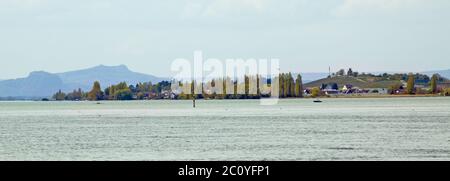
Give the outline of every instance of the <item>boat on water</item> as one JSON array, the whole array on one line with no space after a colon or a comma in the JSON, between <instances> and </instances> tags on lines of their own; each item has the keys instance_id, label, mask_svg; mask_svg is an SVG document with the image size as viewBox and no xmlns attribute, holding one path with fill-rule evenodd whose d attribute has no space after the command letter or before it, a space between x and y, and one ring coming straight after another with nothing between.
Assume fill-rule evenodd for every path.
<instances>
[{"instance_id":1,"label":"boat on water","mask_svg":"<svg viewBox=\"0 0 450 181\"><path fill-rule=\"evenodd\" d=\"M317 99L317 100L312 101L315 103L322 103L322 101Z\"/></svg>"}]
</instances>

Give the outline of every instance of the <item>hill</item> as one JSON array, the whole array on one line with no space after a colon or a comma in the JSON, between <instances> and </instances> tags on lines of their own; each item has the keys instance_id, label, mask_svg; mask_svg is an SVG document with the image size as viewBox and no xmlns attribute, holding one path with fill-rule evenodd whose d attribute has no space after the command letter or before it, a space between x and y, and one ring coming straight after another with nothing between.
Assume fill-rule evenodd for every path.
<instances>
[{"instance_id":1,"label":"hill","mask_svg":"<svg viewBox=\"0 0 450 181\"><path fill-rule=\"evenodd\" d=\"M133 72L123 65L117 66L107 66L102 65L91 68L55 74L42 71L34 72L30 73L28 77L8 80L0 81L0 97L49 97L59 90L66 91L71 91L80 88L85 91L91 90L94 81L100 81L102 88L112 84L116 84L120 82L126 82L129 84L135 84L139 82L159 82L165 79L161 78L155 76Z\"/></svg>"},{"instance_id":2,"label":"hill","mask_svg":"<svg viewBox=\"0 0 450 181\"><path fill-rule=\"evenodd\" d=\"M337 77L326 78L307 83L303 86L308 87L319 87L323 84L333 83L337 83L339 87L341 87L347 84L362 88L387 88L391 85L398 84L402 82L399 80L383 80L379 78L375 77L363 76L358 77L348 76L335 76Z\"/></svg>"},{"instance_id":3,"label":"hill","mask_svg":"<svg viewBox=\"0 0 450 181\"><path fill-rule=\"evenodd\" d=\"M50 92L54 92L65 87L61 79L56 75L50 73L39 71L41 72L34 72L30 73L28 77L10 80L5 80L0 82L0 93L1 97L31 97L48 96Z\"/></svg>"},{"instance_id":4,"label":"hill","mask_svg":"<svg viewBox=\"0 0 450 181\"><path fill-rule=\"evenodd\" d=\"M161 81L165 79L154 76L130 71L125 65L113 66L108 66L100 65L98 66L82 70L73 71L62 73L55 74L61 78L65 85L66 85L64 91L71 91L74 89L80 88L84 90L88 90L91 89L94 81L98 81L104 86L108 86L113 84L117 84L121 82L126 82L129 84L135 84L139 82L148 82L150 81L154 83Z\"/></svg>"}]
</instances>

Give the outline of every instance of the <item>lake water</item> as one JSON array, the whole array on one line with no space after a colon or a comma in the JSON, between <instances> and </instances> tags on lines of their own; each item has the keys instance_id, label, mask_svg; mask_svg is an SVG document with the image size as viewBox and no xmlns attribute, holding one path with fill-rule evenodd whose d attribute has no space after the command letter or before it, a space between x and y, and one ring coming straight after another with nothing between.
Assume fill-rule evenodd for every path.
<instances>
[{"instance_id":1,"label":"lake water","mask_svg":"<svg viewBox=\"0 0 450 181\"><path fill-rule=\"evenodd\" d=\"M154 101L104 102L97 104L93 102L0 102L0 160L450 160L450 98L437 98L339 99L323 99L324 103L313 103L311 99L301 99L283 100L277 106L260 106L258 100L225 100L197 101L197 108L193 110L191 101Z\"/></svg>"}]
</instances>

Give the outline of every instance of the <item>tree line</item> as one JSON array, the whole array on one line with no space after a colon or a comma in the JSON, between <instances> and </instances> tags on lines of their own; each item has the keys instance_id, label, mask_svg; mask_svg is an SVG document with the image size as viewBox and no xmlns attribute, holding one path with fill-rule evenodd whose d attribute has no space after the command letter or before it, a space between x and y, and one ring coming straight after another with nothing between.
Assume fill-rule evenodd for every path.
<instances>
[{"instance_id":1,"label":"tree line","mask_svg":"<svg viewBox=\"0 0 450 181\"><path fill-rule=\"evenodd\" d=\"M65 93L60 90L53 95L53 100L70 100L74 101L83 100L97 101L100 100L136 100L159 99L190 99L194 98L201 99L257 99L271 96L272 92L265 90L261 90L260 82L266 82L266 89L272 87L272 81L278 81L278 96L281 98L300 98L304 97L304 89L301 75L299 74L294 78L293 73L280 73L275 80L265 79L259 75L245 75L241 81L228 78L212 79L206 82L197 83L195 81L180 83L182 85L189 85L190 89L188 94L182 92L177 94L172 92L172 83L168 81L164 81L154 84L151 82L139 83L135 85L129 85L125 82L121 82L117 84L108 86L104 89L101 88L100 82L94 81L92 88L89 92L83 92L80 88L72 91L73 92ZM435 73L430 79L420 74L415 74L409 73L405 78L405 74L382 74L377 76L397 80L406 80L406 86L404 93L412 95L417 94L423 94L424 90L416 87L417 79L424 80L429 80L428 85L431 87L424 93L431 94L438 94L450 96L450 88L445 89L438 87L439 82L444 81L444 78ZM310 97L318 97L323 95L319 87L315 87L310 90ZM389 86L389 93L396 94L395 90L402 89L403 85L398 84ZM368 74L362 74L356 73L349 69L346 76L367 76ZM207 92L209 90L217 90L217 87L221 87L221 94L215 91ZM194 93L197 87L203 91L198 94ZM250 82L256 82L257 86L252 86ZM239 87L243 87L244 90L239 90ZM231 84L234 87L226 87ZM224 85L217 86L221 83Z\"/></svg>"},{"instance_id":2,"label":"tree line","mask_svg":"<svg viewBox=\"0 0 450 181\"><path fill-rule=\"evenodd\" d=\"M191 87L190 94L183 93L183 92L176 95L171 91L171 82L163 81L153 85L151 82L139 83L135 85L129 85L125 82L121 82L115 85L111 85L102 90L100 82L96 81L93 84L92 89L88 92L83 92L80 88L69 93L65 93L60 90L52 96L53 100L73 100L71 101L86 100L94 101L103 100L135 100L158 99L191 99L194 97L200 99L257 99L271 96L271 92L266 90L261 90L260 82L264 79L259 75L246 75L240 83L237 79L233 80L229 77L220 79L212 79L206 82L196 83L195 81L179 83L183 85L190 85L186 87ZM291 73L281 73L276 78L279 82L279 97L284 98L303 97L303 85L302 78L299 73L295 79ZM217 90L218 85L221 81L224 85L221 85L222 90L220 94L216 93L218 91L206 92L209 90ZM272 79L265 79L266 86L270 88L272 84ZM194 94L194 88L201 88L201 94ZM256 82L256 86L252 86L250 82ZM227 85L233 85L233 88L228 88ZM244 90L238 90L239 87L244 87Z\"/></svg>"},{"instance_id":3,"label":"tree line","mask_svg":"<svg viewBox=\"0 0 450 181\"><path fill-rule=\"evenodd\" d=\"M448 96L448 93L450 90L449 88L439 88L438 85L439 82L443 81L443 78L438 74L434 74L429 80L429 87L428 91L424 91L419 88L416 88L417 78L418 75L421 75L419 74L414 74L410 73L407 78L406 93L407 94L413 95L416 94L422 94L426 93L431 94L438 94L438 93Z\"/></svg>"},{"instance_id":4,"label":"tree line","mask_svg":"<svg viewBox=\"0 0 450 181\"><path fill-rule=\"evenodd\" d=\"M95 81L92 88L89 92L84 92L80 89L75 90L70 93L65 93L60 90L52 96L53 99L58 101L65 100L77 101L84 100L96 101L101 100L140 100L153 98L155 99L159 99L163 97L162 92L170 90L170 83L167 81L163 81L156 84L152 84L151 82L139 83L135 85L129 85L125 82L121 82L115 85L111 85L102 90L100 83L101 82Z\"/></svg>"},{"instance_id":5,"label":"tree line","mask_svg":"<svg viewBox=\"0 0 450 181\"><path fill-rule=\"evenodd\" d=\"M360 73L349 68L347 71L345 69L341 69L335 73L332 73L329 77L343 76L354 77L369 77L378 78L378 80L398 80L407 81L410 77L412 75L414 76L415 83L426 84L430 83L431 79L428 75L417 73L413 74L414 73L395 73L391 74L387 73L377 74L377 75L370 73L363 73L365 72ZM437 74L436 74L432 76L436 76L438 82L442 82L446 80L446 79Z\"/></svg>"},{"instance_id":6,"label":"tree line","mask_svg":"<svg viewBox=\"0 0 450 181\"><path fill-rule=\"evenodd\" d=\"M347 73L345 69L341 69L337 72L330 75L329 78L337 76L342 76L357 77L361 78L366 77L375 78L380 81L384 80L393 81L391 80L402 81L406 81L406 87L401 84L394 84L389 86L388 91L391 94L396 94L396 91L400 90L405 88L405 92L404 93L412 95L417 94L437 94L448 95L450 88L446 88L438 87L438 84L444 82L448 80L438 74L434 74L431 78L427 75L418 73L408 73L410 74L402 73L396 73L392 74L386 73L376 75L369 73L359 73L349 68ZM415 86L418 84L425 86L429 86L429 89L422 89ZM320 96L320 91L314 90L312 95Z\"/></svg>"},{"instance_id":7,"label":"tree line","mask_svg":"<svg viewBox=\"0 0 450 181\"><path fill-rule=\"evenodd\" d=\"M213 79L209 81L200 83L193 81L184 83L181 85L186 85L192 89L181 93L176 97L179 99L190 99L194 98L201 99L258 99L272 96L272 93L267 89L270 89L272 85L272 81L279 81L278 84L278 94L280 98L291 98L295 97L299 98L303 97L303 84L301 75L298 73L296 80L291 73L280 73L274 80L270 79L265 79L259 75L252 75L254 76L247 75L243 77L243 81L233 80L230 78ZM201 94L196 94L194 89L198 89L202 90ZM215 88L223 89L218 94ZM265 83L265 87L260 83ZM222 83L222 85L218 86L216 85ZM208 90L212 90L211 92L207 92ZM189 91L189 94L184 93ZM233 87L226 87L230 85ZM239 89L243 87L243 90Z\"/></svg>"}]
</instances>

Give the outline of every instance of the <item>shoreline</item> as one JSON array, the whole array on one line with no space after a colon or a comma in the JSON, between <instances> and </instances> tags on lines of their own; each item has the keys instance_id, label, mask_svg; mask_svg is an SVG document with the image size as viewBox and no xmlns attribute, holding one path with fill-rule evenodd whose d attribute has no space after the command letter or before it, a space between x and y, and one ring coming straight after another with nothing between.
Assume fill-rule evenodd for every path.
<instances>
[{"instance_id":1,"label":"shoreline","mask_svg":"<svg viewBox=\"0 0 450 181\"><path fill-rule=\"evenodd\" d=\"M320 98L337 98L335 99L342 98L413 98L418 97L416 98L425 97L449 97L447 96L438 95L430 94L425 94L423 95L337 95L325 96L315 97L317 98L309 97L304 97L307 98L313 99Z\"/></svg>"},{"instance_id":2,"label":"shoreline","mask_svg":"<svg viewBox=\"0 0 450 181\"><path fill-rule=\"evenodd\" d=\"M430 94L426 94L422 95L335 95L315 97L309 97L311 96L299 98L294 97L284 98L278 98L281 100L290 100L315 99L361 99L365 98L378 99L401 98L437 98L441 97L443 98L450 97L450 96L446 96ZM37 100L0 100L0 102L119 102L142 101L193 101L190 99L150 99L146 100L105 100L91 101L87 100L75 101L66 100L62 101L51 100L47 101ZM198 100L209 101L216 100L220 100L224 101L229 100L261 100L259 99L196 99ZM266 98L264 99L268 99L270 98Z\"/></svg>"}]
</instances>

